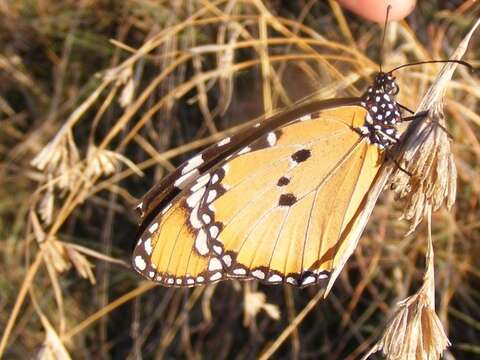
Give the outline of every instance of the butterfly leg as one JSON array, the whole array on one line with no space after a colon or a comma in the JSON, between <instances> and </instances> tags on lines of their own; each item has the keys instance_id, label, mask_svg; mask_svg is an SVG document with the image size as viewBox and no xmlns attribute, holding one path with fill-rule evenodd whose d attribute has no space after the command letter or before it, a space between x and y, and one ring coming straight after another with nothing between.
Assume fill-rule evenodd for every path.
<instances>
[{"instance_id":1,"label":"butterfly leg","mask_svg":"<svg viewBox=\"0 0 480 360\"><path fill-rule=\"evenodd\" d=\"M396 143L398 139L397 137L393 138L384 133L383 134L387 136L381 139L377 134L375 136L378 143L379 144L385 149L385 159L388 160L392 160L399 170L411 177L412 173L402 167L395 157L390 155L391 154L390 147L392 143ZM386 140L389 139L389 141Z\"/></svg>"},{"instance_id":2,"label":"butterfly leg","mask_svg":"<svg viewBox=\"0 0 480 360\"><path fill-rule=\"evenodd\" d=\"M403 105L397 102L397 105L402 109L410 113L410 114L414 114L414 111Z\"/></svg>"},{"instance_id":3,"label":"butterfly leg","mask_svg":"<svg viewBox=\"0 0 480 360\"><path fill-rule=\"evenodd\" d=\"M402 118L402 121L411 121L419 119L422 119L428 116L429 113L428 110L427 111L423 111L417 114L407 117Z\"/></svg>"},{"instance_id":4,"label":"butterfly leg","mask_svg":"<svg viewBox=\"0 0 480 360\"><path fill-rule=\"evenodd\" d=\"M399 162L395 159L393 159L394 164L396 165L399 170L403 172L410 177L411 177L414 175L408 171L401 166Z\"/></svg>"},{"instance_id":5,"label":"butterfly leg","mask_svg":"<svg viewBox=\"0 0 480 360\"><path fill-rule=\"evenodd\" d=\"M390 156L390 152L388 150L386 151L385 152L385 158L393 161L393 162L399 170L403 172L407 175L411 177L414 175L408 171L409 170L404 169L396 159L392 156Z\"/></svg>"}]
</instances>

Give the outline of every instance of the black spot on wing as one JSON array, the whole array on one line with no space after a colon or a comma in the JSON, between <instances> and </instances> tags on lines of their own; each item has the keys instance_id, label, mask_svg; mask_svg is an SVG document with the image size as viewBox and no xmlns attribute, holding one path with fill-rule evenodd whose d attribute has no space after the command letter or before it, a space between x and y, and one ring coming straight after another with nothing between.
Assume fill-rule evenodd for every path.
<instances>
[{"instance_id":1,"label":"black spot on wing","mask_svg":"<svg viewBox=\"0 0 480 360\"><path fill-rule=\"evenodd\" d=\"M311 156L311 151L307 149L302 149L292 154L291 159L297 163L299 163L305 161Z\"/></svg>"},{"instance_id":2,"label":"black spot on wing","mask_svg":"<svg viewBox=\"0 0 480 360\"><path fill-rule=\"evenodd\" d=\"M290 179L284 176L280 177L277 183L278 186L285 186L289 184L290 180Z\"/></svg>"},{"instance_id":3,"label":"black spot on wing","mask_svg":"<svg viewBox=\"0 0 480 360\"><path fill-rule=\"evenodd\" d=\"M286 194L282 194L279 199L279 203L278 201L279 206L286 206L288 207L294 205L297 200L297 199L294 194L290 193Z\"/></svg>"}]
</instances>

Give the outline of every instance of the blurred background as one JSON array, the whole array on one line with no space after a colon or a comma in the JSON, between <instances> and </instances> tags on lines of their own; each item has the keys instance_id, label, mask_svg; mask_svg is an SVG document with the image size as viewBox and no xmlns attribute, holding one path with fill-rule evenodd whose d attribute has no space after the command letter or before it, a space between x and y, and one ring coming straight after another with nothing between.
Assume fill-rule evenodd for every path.
<instances>
[{"instance_id":1,"label":"blurred background","mask_svg":"<svg viewBox=\"0 0 480 360\"><path fill-rule=\"evenodd\" d=\"M0 1L0 304L1 354L10 360L34 357L41 359L150 359L173 358L252 359L261 356L282 359L358 359L380 338L397 302L414 293L421 284L425 266L426 224L406 238L409 223L398 220L403 206L386 190L380 199L358 247L326 300L322 300L322 290L315 286L300 290L288 287L259 285L255 282L228 281L192 289L166 289L144 281L130 269L130 255L135 245L138 227L133 205L150 187L194 153L234 131L241 124L290 105L309 94L322 98L360 95L378 69L382 27L343 10L333 1L186 0L182 1ZM480 205L480 78L460 67L446 94L445 108L459 179L456 205L452 211L440 210L433 217L437 312L452 343L445 359L480 359ZM480 5L474 1L422 1L404 21L392 22L386 34L384 69L388 69L408 62L447 58L480 15ZM398 71L399 101L413 110L440 69L437 63ZM480 67L480 34L476 33L464 60Z\"/></svg>"}]
</instances>

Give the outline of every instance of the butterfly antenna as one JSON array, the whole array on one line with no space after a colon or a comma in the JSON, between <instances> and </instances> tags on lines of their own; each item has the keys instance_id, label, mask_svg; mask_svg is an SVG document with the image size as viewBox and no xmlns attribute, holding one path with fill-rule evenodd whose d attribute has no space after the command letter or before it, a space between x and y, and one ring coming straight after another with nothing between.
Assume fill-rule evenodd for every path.
<instances>
[{"instance_id":1,"label":"butterfly antenna","mask_svg":"<svg viewBox=\"0 0 480 360\"><path fill-rule=\"evenodd\" d=\"M404 64L397 67L389 71L389 73L393 73L395 71L405 67L420 65L424 64L439 63L456 63L465 66L469 68L471 72L475 72L479 70L475 68L469 63L461 60L431 60L429 61L425 61L410 63Z\"/></svg>"},{"instance_id":2,"label":"butterfly antenna","mask_svg":"<svg viewBox=\"0 0 480 360\"><path fill-rule=\"evenodd\" d=\"M387 7L385 20L384 25L382 38L381 42L380 55L380 72L382 72L382 68L384 56L385 39L387 30L388 22L390 11L392 7L393 6L389 5Z\"/></svg>"}]
</instances>

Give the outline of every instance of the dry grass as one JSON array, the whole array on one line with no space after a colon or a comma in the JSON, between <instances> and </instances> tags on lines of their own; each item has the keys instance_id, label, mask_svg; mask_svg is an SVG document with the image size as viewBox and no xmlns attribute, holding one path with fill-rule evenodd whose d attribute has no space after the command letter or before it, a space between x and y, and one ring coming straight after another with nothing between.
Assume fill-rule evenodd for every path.
<instances>
[{"instance_id":1,"label":"dry grass","mask_svg":"<svg viewBox=\"0 0 480 360\"><path fill-rule=\"evenodd\" d=\"M0 114L0 165L1 305L0 326L3 330L0 353L7 358L24 358L38 353L41 358L141 358L224 358L271 357L292 358L357 359L381 338L386 322L394 315L396 303L421 288L428 234L423 223L414 235L404 238L410 224L398 220L403 208L388 191L381 197L359 246L326 301L316 287L300 290L232 281L189 290L164 289L141 281L129 268L129 255L136 241L136 221L131 208L136 198L189 155L261 115L268 114L310 94L323 98L359 94L378 67L371 58L378 59L379 27L343 13L333 2L291 2L287 5L259 0L196 0L175 2L130 0L111 6L99 1L43 2L0 2ZM480 167L480 82L465 70L460 68L447 93L445 108L459 178L456 204L452 211L442 209L432 215L437 312L452 344L447 355L467 359L480 355L480 295L478 291L480 258ZM410 61L447 57L480 14L479 5L469 0L457 6L422 3L409 20L391 26L387 38L385 69ZM431 65L398 71L401 103L414 109L440 67ZM480 43L478 33L466 58L478 66Z\"/></svg>"}]
</instances>

